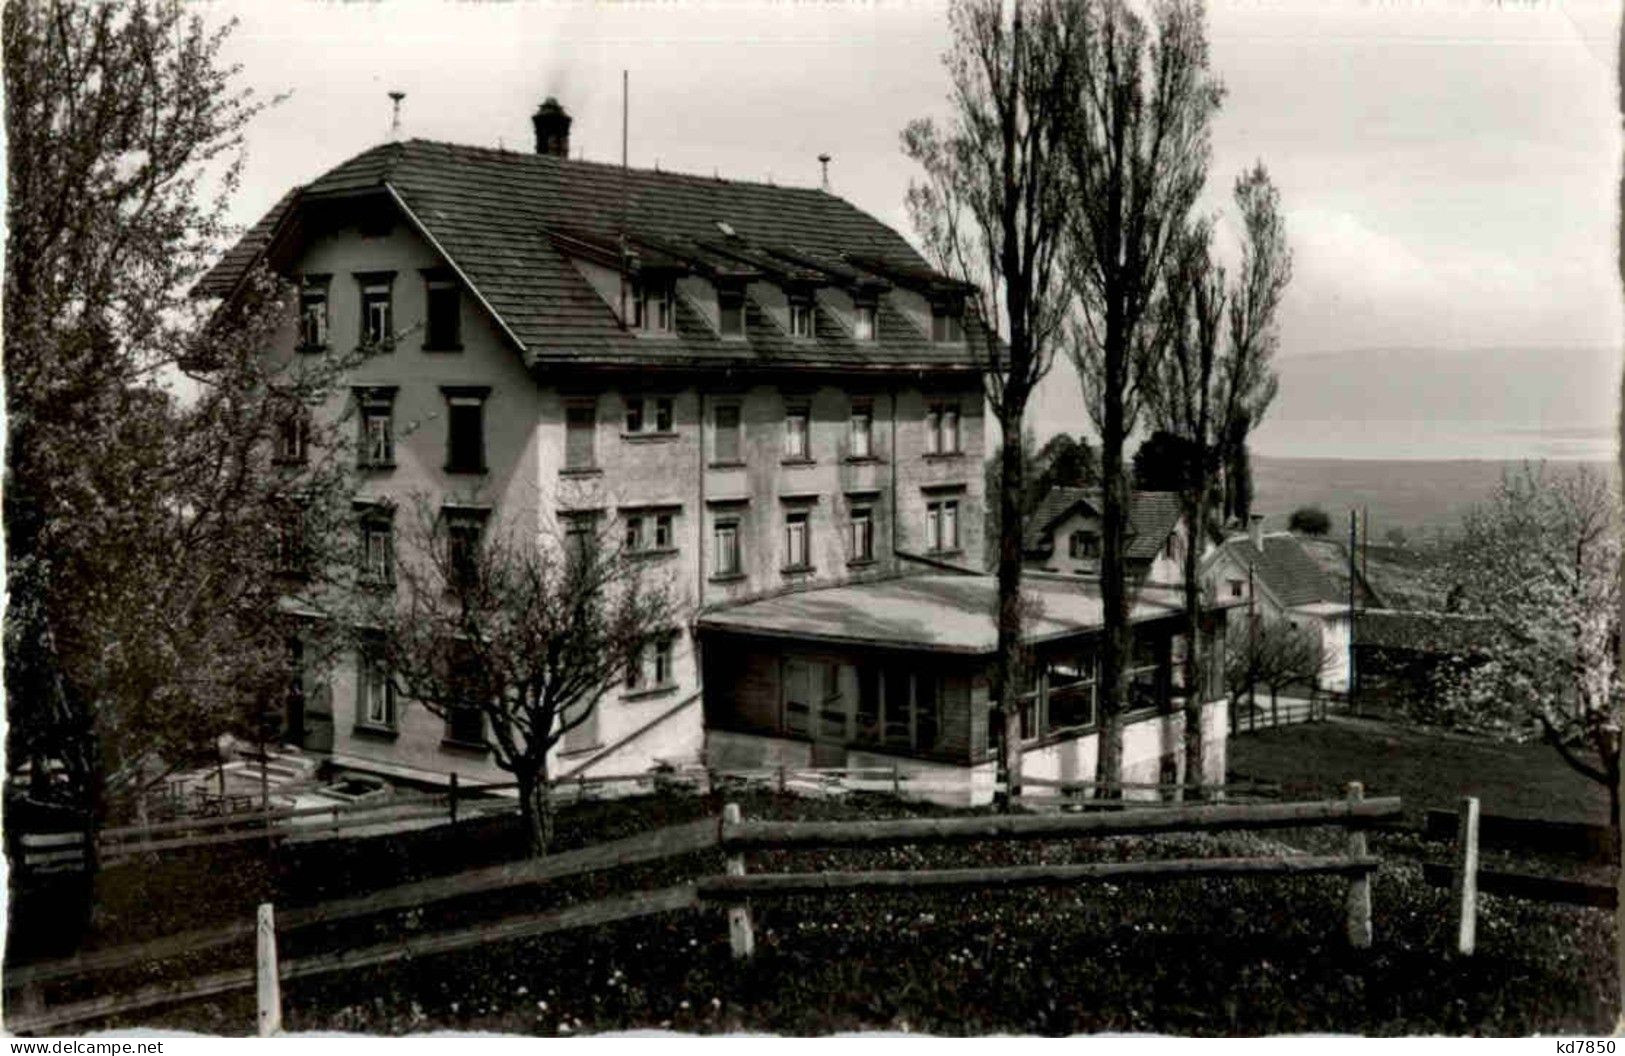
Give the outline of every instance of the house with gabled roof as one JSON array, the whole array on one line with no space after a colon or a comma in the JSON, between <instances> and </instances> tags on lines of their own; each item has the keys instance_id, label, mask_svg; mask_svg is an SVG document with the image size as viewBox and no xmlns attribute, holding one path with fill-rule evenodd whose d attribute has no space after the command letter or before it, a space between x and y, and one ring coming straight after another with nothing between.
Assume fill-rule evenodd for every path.
<instances>
[{"instance_id":1,"label":"house with gabled roof","mask_svg":"<svg viewBox=\"0 0 1625 1056\"><path fill-rule=\"evenodd\" d=\"M1205 590L1214 598L1247 607L1249 613L1261 620L1286 620L1294 626L1313 631L1319 639L1326 664L1321 673L1320 688L1342 693L1350 689L1349 653L1352 615L1346 583L1339 585L1306 548L1302 539L1289 532L1263 532L1262 517L1254 516L1248 532L1225 539L1202 559L1201 574Z\"/></svg>"},{"instance_id":2,"label":"house with gabled roof","mask_svg":"<svg viewBox=\"0 0 1625 1056\"><path fill-rule=\"evenodd\" d=\"M1057 487L1041 498L1037 508L1027 522L1023 541L1024 561L1028 569L1097 578L1100 572L1102 499L1098 488ZM1179 495L1173 492L1133 491L1130 496L1125 553L1129 583L1172 585L1181 583L1185 547L1190 544L1191 533L1181 511Z\"/></svg>"},{"instance_id":3,"label":"house with gabled roof","mask_svg":"<svg viewBox=\"0 0 1625 1056\"><path fill-rule=\"evenodd\" d=\"M702 760L718 768L871 762L949 781L958 799L981 796L995 747L987 716L991 579L981 570L985 420L980 326L965 284L933 271L898 233L830 192L597 164L568 158L570 117L551 99L534 114L537 150L530 154L417 140L379 145L287 193L204 280L200 292L228 299L259 263L298 282L299 308L270 354L293 358L364 349L344 403L323 410L358 420L359 530L368 556L394 546L388 509L427 499L470 546L495 521L537 526L612 523L635 551L674 580L695 613L561 741L552 774L613 775ZM440 720L395 693L375 659L356 654L290 695L288 731L341 766L419 781L497 779L480 727ZM1101 622L1085 593L1071 591L1032 632L1054 662L1054 711L1073 734L1093 723L1093 682L1084 644ZM1143 660L1147 754L1153 770L1177 754L1166 647L1174 611L1148 594L1138 618L1162 628Z\"/></svg>"}]
</instances>

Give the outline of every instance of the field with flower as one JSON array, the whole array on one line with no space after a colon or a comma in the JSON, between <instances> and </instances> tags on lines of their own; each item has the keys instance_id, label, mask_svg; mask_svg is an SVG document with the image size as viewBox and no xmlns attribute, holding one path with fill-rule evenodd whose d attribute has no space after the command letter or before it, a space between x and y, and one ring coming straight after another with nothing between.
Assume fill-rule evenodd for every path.
<instances>
[{"instance_id":1,"label":"field with flower","mask_svg":"<svg viewBox=\"0 0 1625 1056\"><path fill-rule=\"evenodd\" d=\"M864 1029L946 1034L1148 1031L1193 1035L1299 1032L1501 1034L1600 1032L1611 1028L1616 1014L1611 914L1486 898L1477 958L1447 957L1448 893L1423 884L1418 861L1446 853L1411 834L1374 834L1371 848L1386 860L1373 882L1376 942L1370 950L1351 951L1343 936L1345 882L1337 879L1203 880L1002 891L801 897L756 905L757 956L743 965L732 960L721 911L690 912L286 984L284 998L287 1029L398 1034L445 1030L561 1035L635 1029L815 1034ZM1232 834L750 855L750 870L823 870L1290 853L1324 849L1342 838L1328 829L1265 835ZM566 889L529 887L289 942L283 956L468 923L674 883L720 869L714 852L587 877ZM640 810L650 827L717 810L718 801L667 795L644 803L593 807L563 827L567 842L580 843L636 829ZM874 796L821 801L753 794L737 797L749 818L863 818L919 812ZM245 996L149 1014L143 1023L239 1034L253 1025L253 998ZM365 853L332 859L342 883L361 884ZM482 837L465 831L462 839L495 840L501 835L494 821Z\"/></svg>"}]
</instances>

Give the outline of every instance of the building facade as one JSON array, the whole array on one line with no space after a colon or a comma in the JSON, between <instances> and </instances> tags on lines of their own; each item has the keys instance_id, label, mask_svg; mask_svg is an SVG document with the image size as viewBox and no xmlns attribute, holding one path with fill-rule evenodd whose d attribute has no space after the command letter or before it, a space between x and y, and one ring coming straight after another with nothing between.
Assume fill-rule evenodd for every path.
<instances>
[{"instance_id":1,"label":"building facade","mask_svg":"<svg viewBox=\"0 0 1625 1056\"><path fill-rule=\"evenodd\" d=\"M291 361L361 350L344 393L318 412L354 430L359 561L385 581L412 518L424 512L474 540L499 529L536 535L591 524L614 533L650 572L671 582L690 614L558 747L553 774L624 774L705 757L701 661L694 625L705 613L779 595L896 577L912 569L969 568L982 550L984 415L976 320L966 312L968 287L932 272L897 233L828 192L619 168L568 160L568 116L548 104L536 113L537 153L524 154L412 140L371 149L287 195L205 279L200 292L229 299L260 264L298 283L299 304L270 354ZM289 737L345 766L421 782L501 780L478 729L456 728L404 698L365 655L353 655L309 676L290 700Z\"/></svg>"}]
</instances>

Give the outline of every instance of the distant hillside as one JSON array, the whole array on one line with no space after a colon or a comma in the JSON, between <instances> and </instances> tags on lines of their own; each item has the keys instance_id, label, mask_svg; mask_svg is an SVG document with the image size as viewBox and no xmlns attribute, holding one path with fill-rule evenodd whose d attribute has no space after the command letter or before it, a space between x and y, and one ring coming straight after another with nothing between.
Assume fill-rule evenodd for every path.
<instances>
[{"instance_id":1,"label":"distant hillside","mask_svg":"<svg viewBox=\"0 0 1625 1056\"><path fill-rule=\"evenodd\" d=\"M1471 350L1403 349L1367 350L1278 357L1279 394L1252 439L1255 452L1277 457L1373 459L1609 459L1614 448L1612 430L1620 366L1619 349L1544 348Z\"/></svg>"},{"instance_id":2,"label":"distant hillside","mask_svg":"<svg viewBox=\"0 0 1625 1056\"><path fill-rule=\"evenodd\" d=\"M1255 455L1253 459L1255 491L1254 510L1266 516L1266 528L1285 529L1291 511L1305 505L1319 506L1332 516L1334 536L1346 540L1349 509L1369 509L1371 541L1384 541L1390 529L1398 528L1413 539L1437 529L1455 528L1469 507L1491 496L1505 470L1520 465L1513 461L1448 461L1328 459L1286 459Z\"/></svg>"}]
</instances>

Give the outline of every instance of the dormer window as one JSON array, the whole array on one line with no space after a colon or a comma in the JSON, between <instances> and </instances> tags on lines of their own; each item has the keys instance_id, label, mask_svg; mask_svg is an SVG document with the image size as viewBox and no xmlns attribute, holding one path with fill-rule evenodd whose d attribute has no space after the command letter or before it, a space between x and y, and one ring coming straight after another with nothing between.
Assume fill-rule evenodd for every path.
<instances>
[{"instance_id":1,"label":"dormer window","mask_svg":"<svg viewBox=\"0 0 1625 1056\"><path fill-rule=\"evenodd\" d=\"M671 331L673 316L673 289L670 280L642 279L634 283L631 290L632 302L632 328L653 333L666 333Z\"/></svg>"},{"instance_id":2,"label":"dormer window","mask_svg":"<svg viewBox=\"0 0 1625 1056\"><path fill-rule=\"evenodd\" d=\"M814 305L810 300L800 299L792 299L789 305L790 317L790 333L793 338L802 339L811 339L814 335Z\"/></svg>"},{"instance_id":3,"label":"dormer window","mask_svg":"<svg viewBox=\"0 0 1625 1056\"><path fill-rule=\"evenodd\" d=\"M956 307L939 304L933 306L931 338L933 342L945 343L962 342L964 338L962 314Z\"/></svg>"},{"instance_id":4,"label":"dormer window","mask_svg":"<svg viewBox=\"0 0 1625 1056\"><path fill-rule=\"evenodd\" d=\"M857 341L872 341L876 339L878 328L878 307L874 304L860 304L855 307L854 326L854 336Z\"/></svg>"},{"instance_id":5,"label":"dormer window","mask_svg":"<svg viewBox=\"0 0 1625 1056\"><path fill-rule=\"evenodd\" d=\"M745 298L743 289L731 289L725 288L718 291L719 303L719 331L722 337L743 337L745 330Z\"/></svg>"}]
</instances>

